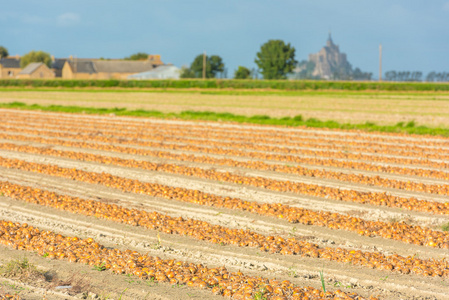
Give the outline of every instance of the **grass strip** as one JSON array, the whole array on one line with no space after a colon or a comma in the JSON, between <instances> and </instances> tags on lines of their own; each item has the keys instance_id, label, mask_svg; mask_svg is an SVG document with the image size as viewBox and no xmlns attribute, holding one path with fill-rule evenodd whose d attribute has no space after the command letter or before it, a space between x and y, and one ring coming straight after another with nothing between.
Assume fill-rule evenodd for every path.
<instances>
[{"instance_id":1,"label":"grass strip","mask_svg":"<svg viewBox=\"0 0 449 300\"><path fill-rule=\"evenodd\" d=\"M408 101L412 101L419 100L423 97L427 97L432 96L432 101L449 101L444 98L439 96L448 96L448 91L399 91L355 90L292 90L258 89L210 89L188 88L136 88L132 89L126 88L107 88L87 87L83 88L75 87L71 88L51 87L5 87L0 85L0 92L55 92L62 93L90 93L94 94L99 93L153 93L174 94L209 95L238 96L264 96L311 97L323 97L323 96L335 98L359 97L375 99L380 97L390 99L397 97L401 98L406 96Z\"/></svg>"},{"instance_id":2,"label":"grass strip","mask_svg":"<svg viewBox=\"0 0 449 300\"><path fill-rule=\"evenodd\" d=\"M413 121L406 123L400 122L394 125L378 125L372 122L368 122L355 124L349 123L341 123L332 120L324 121L313 118L304 120L302 116L276 118L265 115L246 116L229 113L221 113L206 111L185 111L178 113L166 113L154 110L145 110L141 109L135 110L129 110L126 108L99 108L75 106L52 105L46 106L35 104L29 105L21 102L13 102L9 103L0 103L0 108L47 111L52 112L75 113L95 114L100 115L111 114L119 116L125 116L170 119L195 120L215 121L245 123L264 125L271 125L297 127L302 126L314 128L322 128L352 130L361 130L371 132L405 133L409 134L428 135L449 137L449 129L436 127L419 126Z\"/></svg>"}]
</instances>

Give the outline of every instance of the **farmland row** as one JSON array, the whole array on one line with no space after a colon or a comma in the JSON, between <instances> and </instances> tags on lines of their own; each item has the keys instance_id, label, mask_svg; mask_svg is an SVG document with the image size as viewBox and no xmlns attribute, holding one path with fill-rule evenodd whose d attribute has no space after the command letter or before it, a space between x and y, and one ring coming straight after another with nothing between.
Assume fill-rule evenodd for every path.
<instances>
[{"instance_id":1,"label":"farmland row","mask_svg":"<svg viewBox=\"0 0 449 300\"><path fill-rule=\"evenodd\" d=\"M393 145L386 145L381 150L377 147L366 146L353 149L347 141L340 147L336 147L334 140L328 145L321 145L319 140L307 143L302 143L298 146L294 147L286 147L289 141L273 141L269 144L265 143L260 143L260 139L245 139L238 141L223 137L212 139L203 136L192 138L192 134L185 129L175 131L164 134L159 134L154 130L149 133L132 131L127 133L124 129L117 128L113 131L99 131L99 127L93 127L87 130L82 128L78 125L74 124L58 130L50 130L36 129L39 125L34 124L34 126L1 126L1 130L14 131L24 133L31 133L33 132L53 136L63 135L69 133L83 138L87 138L99 141L104 141L105 139L120 140L124 142L134 141L138 138L141 143L146 143L149 145L162 142L167 143L177 143L186 144L199 147L203 147L211 144L220 147L231 150L235 148L242 148L242 145L249 150L293 155L297 154L350 159L378 160L381 155L388 155L397 158L414 157L426 161L435 159L442 160L448 158L447 149L418 149L395 150ZM282 144L282 147L276 146L270 146L274 143Z\"/></svg>"},{"instance_id":2,"label":"farmland row","mask_svg":"<svg viewBox=\"0 0 449 300\"><path fill-rule=\"evenodd\" d=\"M111 136L104 136L97 130L92 131L91 134L79 132L75 129L68 132L62 131L40 131L35 128L30 129L10 128L5 127L1 130L14 133L18 133L36 135L45 135L51 137L60 137L74 139L81 139L99 142L116 143L126 145L135 145L185 151L192 151L213 154L229 155L247 157L295 162L305 156L316 158L326 158L352 160L360 160L388 164L400 164L407 165L424 166L449 169L449 164L441 160L435 160L423 158L413 158L414 153L403 153L407 156L388 156L377 153L372 154L350 153L343 151L325 151L306 149L290 149L282 147L258 146L252 146L248 143L237 144L235 143L224 143L209 141L201 142L195 139L189 143L185 141L179 144L179 139L175 138L165 138L158 141L144 140L133 138L129 138L123 135L117 137ZM170 139L175 141L170 142ZM245 149L244 151L239 149Z\"/></svg>"},{"instance_id":3,"label":"farmland row","mask_svg":"<svg viewBox=\"0 0 449 300\"><path fill-rule=\"evenodd\" d=\"M408 294L408 287L412 286L416 288L415 295L426 295L431 299L438 299L445 294L445 288L440 284L445 282L447 277L434 277L372 269L347 263L336 262L322 258L304 257L297 255L270 254L251 247L239 247L235 245L224 246L190 238L186 236L160 233L160 238L156 231L109 221L93 217L85 217L45 206L39 207L36 204L2 198L4 205L0 206L0 219L16 220L14 222L24 222L46 230L57 231L63 235L77 236L82 239L93 238L98 242L119 249L129 249L166 259L185 260L213 267L225 265L227 269L236 272L240 269L244 273L282 281L287 279L299 286L312 286L322 291L319 276L314 275L324 267L327 290L341 289L348 292L355 292L366 297L373 295L381 298L398 299ZM441 249L417 249L422 247L412 245L403 247L396 242L386 243L376 238L371 242L365 237L351 239L352 244L345 244L344 239L347 235L339 233L336 241L342 240L344 244L339 246L328 242L322 243L321 229L311 230L318 235L316 240L324 248L328 247L367 251L362 241L366 239L368 243L376 246L370 251L385 253L388 257L397 251L404 253L401 255L421 258L428 257L427 253L434 252L433 257L438 261L444 253ZM113 198L96 198L97 191L112 192L109 197L121 194L127 199L140 199L146 203L152 202L151 197L116 192L112 189L102 188L92 184L83 184L54 178L54 188L64 195L66 188L70 186L74 188L70 194L84 196L84 187L88 188L87 196L109 204L129 206L127 201L116 203ZM311 236L291 235L286 232L279 232L284 239L294 236L300 240L308 240ZM229 214L231 228L241 229L244 224L235 224L236 214ZM373 282L383 283L378 279L385 277L394 282L394 287L386 282L388 289L382 284L373 286ZM179 209L197 207L193 204L179 205ZM262 230L266 235L275 237L278 233ZM385 250L394 245L393 252L376 249L381 246ZM265 218L253 216L257 223ZM273 224L281 224L286 222L273 220ZM225 211L218 208L210 208L211 211ZM175 204L175 201L164 200L169 203ZM345 287L351 282L352 288ZM58 182L65 184L59 188ZM179 217L185 214L173 214ZM40 187L38 179L36 187ZM294 225L293 227L299 228L302 226ZM344 286L338 282L345 282ZM15 172L19 175L24 172ZM45 190L50 186L46 184ZM159 202L163 206L164 201ZM172 290L170 285L167 289Z\"/></svg>"},{"instance_id":4,"label":"farmland row","mask_svg":"<svg viewBox=\"0 0 449 300\"><path fill-rule=\"evenodd\" d=\"M344 131L339 130L304 128L290 128L247 125L243 126L226 123L173 121L165 120L154 120L116 117L112 118L93 116L66 114L47 113L7 110L0 110L4 116L1 120L6 124L10 122L24 124L36 122L36 125L52 125L57 128L67 126L77 127L89 129L96 128L101 130L115 128L119 130L143 133L151 132L172 134L177 132L183 135L202 136L208 137L216 136L234 139L237 134L239 138L254 139L252 138L287 141L301 141L310 137L314 137L313 141L322 140L342 144L342 137L349 145L356 141L396 145L400 148L405 144L413 147L426 146L431 149L437 147L449 147L449 142L444 138L436 136L427 137L393 133L370 133L348 130Z\"/></svg>"},{"instance_id":5,"label":"farmland row","mask_svg":"<svg viewBox=\"0 0 449 300\"><path fill-rule=\"evenodd\" d=\"M175 154L155 149L161 149L173 151L179 151L177 147L168 146L163 143L156 145L160 148L138 148L132 143L128 143L128 146L118 146L123 143L123 139L119 141L118 145L109 143L106 145L102 142L95 143L83 141L75 139L68 140L64 138L55 139L32 135L10 134L1 133L0 138L7 140L32 141L41 143L104 150L125 153L139 154L144 156L163 157L170 159L207 162L220 165L238 165L253 169L257 168L269 170L278 170L282 172L294 174L310 174L317 171L312 171L305 168L280 165L274 165L273 163L255 162L253 159L283 162L292 162L301 164L325 166L353 170L362 170L372 172L379 172L383 173L435 178L438 179L446 179L449 173L438 169L416 168L397 166L381 165L370 163L355 161L348 161L332 159L325 159L304 157L287 155L276 155L257 152L234 152L236 159L222 158L223 159L202 156L188 155L184 153L180 154ZM440 163L432 162L432 165L437 168L444 167L446 163ZM219 155L223 156L222 151L207 151L212 155ZM191 152L195 150L199 151L202 149L196 149L188 146L186 151ZM241 159L252 159L251 162L242 162ZM258 164L261 166L254 166Z\"/></svg>"},{"instance_id":6,"label":"farmland row","mask_svg":"<svg viewBox=\"0 0 449 300\"><path fill-rule=\"evenodd\" d=\"M119 274L125 273L145 278L151 278L159 282L169 282L175 284L185 284L192 287L204 289L209 289L214 293L221 294L239 299L250 299L263 288L263 296L272 299L303 299L307 297L314 299L325 297L348 297L352 299L363 299L355 294L349 294L339 291L325 293L313 288L302 288L293 286L289 280L282 281L270 280L259 277L251 277L239 272L229 272L225 267L217 268L208 268L200 264L196 264L179 261L172 259L167 260L138 253L137 251L113 249L107 248L95 242L92 238L82 239L75 237L68 237L49 231L40 230L25 223L21 224L3 220L0 224L0 243L19 249L38 252L42 256L58 259L66 259L72 262L77 261L91 265L101 266Z\"/></svg>"},{"instance_id":7,"label":"farmland row","mask_svg":"<svg viewBox=\"0 0 449 300\"><path fill-rule=\"evenodd\" d=\"M145 193L149 195L204 205L236 209L288 220L289 222L328 227L332 229L342 229L352 231L364 236L379 236L414 244L432 247L449 248L449 233L439 231L435 231L425 227L408 225L404 223L387 223L379 221L368 221L361 218L326 212L317 212L296 207L292 207L278 203L271 204L267 203L262 204L238 199L224 198L194 190L175 188L158 184L146 183L110 175L58 167L59 166L39 164L16 160L1 158L0 165L4 167L19 169L68 178L85 182L93 182L110 187L114 187L129 192ZM442 206L447 208L449 204Z\"/></svg>"},{"instance_id":8,"label":"farmland row","mask_svg":"<svg viewBox=\"0 0 449 300\"><path fill-rule=\"evenodd\" d=\"M392 270L406 274L410 273L421 274L425 276L449 276L449 263L444 260L427 259L420 259L411 256L407 257L396 255L386 255L379 253L328 247L322 248L315 244L291 238L286 239L280 236L265 236L248 230L232 229L217 225L212 225L206 222L191 219L175 218L155 212L150 212L122 207L115 204L107 204L96 201L82 199L65 195L59 195L55 193L0 181L0 190L4 195L13 199L49 206L60 209L104 219L161 231L168 234L177 234L190 236L195 239L208 241L217 244L232 244L241 247L255 247L271 253L280 253L284 255L299 255L309 257L314 257L341 262L349 262L357 265L384 270Z\"/></svg>"},{"instance_id":9,"label":"farmland row","mask_svg":"<svg viewBox=\"0 0 449 300\"><path fill-rule=\"evenodd\" d=\"M263 170L267 170L285 173L318 178L329 178L349 182L356 182L368 184L378 184L383 186L421 192L423 191L432 192L438 194L445 194L444 184L419 183L420 180L416 178L409 178L406 182L388 179L377 176L368 176L360 174L350 174L339 172L317 170L296 166L297 167L283 165L269 164L262 162L245 162L228 159L220 159L202 156L198 157L192 155L174 154L166 152L110 145L106 145L100 143L73 142L60 139L48 139L40 137L34 137L19 135L10 135L0 134L0 137L8 140L31 141L42 143L102 150L117 152L172 159L186 161L206 163ZM446 172L417 169L412 169L391 167L375 168L380 169L386 172L418 176L426 176L444 179L448 177ZM350 168L357 164L348 163L343 166ZM371 172L373 168L368 168Z\"/></svg>"},{"instance_id":10,"label":"farmland row","mask_svg":"<svg viewBox=\"0 0 449 300\"><path fill-rule=\"evenodd\" d=\"M106 162L131 167L139 165L139 168L155 170L156 168L161 171L218 180L230 181L242 184L248 184L260 187L269 188L280 191L298 192L317 195L315 191L319 190L319 185L304 184L304 188L298 188L299 183L282 182L282 187L274 183L280 181L258 178L258 182L248 179L248 176L231 175L228 171L224 176L221 172L216 172L213 170L207 170L179 165L158 164L141 161L128 160L124 159L117 159L106 158L100 155L89 154L71 151L55 150L49 149L45 147L37 147L7 143L0 143L0 149L39 154L66 157L89 161ZM443 195L449 194L449 186L441 182L436 184L417 182L408 180L406 181L395 180L378 176L369 176L361 174L349 174L341 172L319 170L300 167L294 167L282 165L269 164L262 162L239 162L231 160L227 160L226 165L236 167L241 167L251 169L268 171L318 178L330 179L367 185L375 185L390 188ZM209 164L215 161L220 165L224 164L218 159L208 159L202 160L198 157L192 161L203 163L208 162ZM104 147L98 145L91 145L95 149L110 149L110 147ZM341 200L339 195L332 198ZM167 153L163 156L167 158L171 156ZM37 141L41 142L44 140L38 137ZM67 145L67 142L62 142L63 145ZM33 139L25 139L29 142ZM158 157L162 156L160 152Z\"/></svg>"},{"instance_id":11,"label":"farmland row","mask_svg":"<svg viewBox=\"0 0 449 300\"><path fill-rule=\"evenodd\" d=\"M293 237L314 243L321 247L348 248L365 251L381 251L377 248L382 241L382 253L389 255L396 253L403 256L417 255L421 258L431 258L440 259L444 257L449 257L447 250L441 248L420 246L390 239L360 235L356 232L342 229L337 229L316 225L308 225L300 223L292 223L287 220L240 210L236 210L214 206L207 206L144 194L131 193L116 189L111 189L105 186L37 173L0 167L2 175L0 180L31 187L36 187L64 195L103 202L109 204L116 204L127 208L157 212L175 217L189 218L203 221L213 224L235 229L247 229L265 235L278 235L289 238ZM353 216L369 221L379 221L395 223L403 221L410 225L417 225L435 230L448 222L449 217L418 213L404 213L400 210L383 207L374 207L357 204L349 204L335 205L334 201L326 199L299 198L292 204L292 197L272 192L260 193L259 189L253 189L242 192L225 193L232 188L232 184L216 184L202 180L194 180L167 175L154 180L150 176L156 172L135 171L127 178L174 186L185 186L219 196L228 196L252 202L289 205L313 211L318 211ZM102 172L119 176L123 176L123 168L106 165ZM94 164L80 163L80 169L97 172ZM58 165L72 168L59 161ZM352 244L346 244L349 239ZM359 246L353 248L354 243ZM4 218L10 217L6 214Z\"/></svg>"},{"instance_id":12,"label":"farmland row","mask_svg":"<svg viewBox=\"0 0 449 300\"><path fill-rule=\"evenodd\" d=\"M352 141L348 139L343 140L335 138L323 137L308 138L302 137L297 140L293 140L276 138L272 138L268 135L252 135L247 137L235 136L228 133L217 133L209 131L198 131L191 128L186 129L185 126L172 129L161 127L161 124L149 126L140 129L132 128L128 126L117 126L113 124L100 125L95 123L89 126L70 123L63 125L59 124L49 125L47 121L32 122L28 119L23 118L15 121L7 120L2 122L3 128L7 129L11 128L24 130L30 128L55 132L65 131L76 132L89 135L117 136L122 136L131 139L137 139L164 140L180 142L199 141L218 141L225 142L228 147L233 145L230 143L250 143L253 145L265 146L273 144L283 144L282 149L289 149L285 146L297 148L308 148L371 153L386 153L390 155L403 156L407 156L411 155L424 158L433 159L442 159L447 158L446 152L449 148L439 148L427 146L419 146L415 144L385 143L379 143L367 141Z\"/></svg>"},{"instance_id":13,"label":"farmland row","mask_svg":"<svg viewBox=\"0 0 449 300\"><path fill-rule=\"evenodd\" d=\"M367 134L366 138L359 132L284 128L214 123L153 120L130 118L6 111L2 110L0 121L0 217L21 231L32 226L39 229L36 238L29 232L8 236L13 230L0 234L17 251L39 252L31 242L43 240L51 230L55 238L41 247L40 255L58 259L58 264L77 265L86 263L96 267L141 277L144 281L159 282L204 288L222 295L231 295L237 299L294 299L293 292L304 292L303 286L312 286L310 297L360 298L375 295L393 299L426 297L430 299L445 298L449 276L449 232L445 231L449 220L449 188L445 154L447 138L421 138L399 135ZM224 270L238 278L239 282L208 282L210 276L190 272L189 267L200 265L206 269ZM89 253L74 249L90 245L73 243L62 236L78 236L78 241L97 240L98 249ZM188 260L186 274L181 267L175 270L174 263L180 259ZM413 157L420 154L441 155L436 159ZM121 256L111 258L109 251L113 250ZM324 270L327 277L317 276L319 270ZM157 266L171 261L162 271ZM334 290L343 286L346 294ZM399 157L397 150L410 155ZM329 289L335 291L326 294L325 283ZM140 255L141 259L133 260L133 255ZM320 146L331 151L319 151ZM345 142L354 146L345 147Z\"/></svg>"},{"instance_id":14,"label":"farmland row","mask_svg":"<svg viewBox=\"0 0 449 300\"><path fill-rule=\"evenodd\" d=\"M21 298L17 294L15 295L7 293L5 294L0 294L0 300L20 300Z\"/></svg>"}]
</instances>

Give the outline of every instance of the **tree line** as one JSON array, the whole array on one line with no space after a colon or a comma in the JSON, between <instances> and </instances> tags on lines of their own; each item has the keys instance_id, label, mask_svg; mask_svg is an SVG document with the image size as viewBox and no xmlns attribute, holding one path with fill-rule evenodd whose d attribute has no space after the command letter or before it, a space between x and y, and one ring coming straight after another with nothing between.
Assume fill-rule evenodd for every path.
<instances>
[{"instance_id":1,"label":"tree line","mask_svg":"<svg viewBox=\"0 0 449 300\"><path fill-rule=\"evenodd\" d=\"M238 66L238 69L234 73L234 79L248 79L257 78L259 72L262 75L264 79L286 79L288 74L293 70L297 63L295 59L295 48L281 40L270 40L262 45L259 52L256 53L256 57L254 61L258 67L258 70L253 69L251 70L244 66ZM181 73L181 78L202 78L204 74L205 78L214 78L219 74L221 74L226 71L222 58L217 55L208 56L204 54L198 54L188 68L184 67ZM205 66L205 72L203 75L204 64Z\"/></svg>"},{"instance_id":2,"label":"tree line","mask_svg":"<svg viewBox=\"0 0 449 300\"><path fill-rule=\"evenodd\" d=\"M234 79L258 79L259 74L265 79L320 79L312 76L315 64L309 61L302 61L298 63L295 59L295 48L281 40L270 40L262 45L254 60L258 68L250 69L244 66L239 66L234 72ZM210 55L198 54L189 67L183 67L181 71L181 78L203 78L204 74L206 78L227 78L227 71L222 58L218 55ZM392 70L385 73L384 79L387 81L408 81L449 82L449 72L439 72L431 71L424 79L422 71L396 71ZM50 54L43 51L31 51L21 57L21 68L25 67L32 62L41 62L50 67L52 61ZM343 72L334 72L332 79L341 80L371 80L373 74L363 72L357 67L349 76ZM124 58L126 60L142 60L148 58L148 54L143 52L139 52ZM8 50L4 47L0 45L0 58L9 56ZM293 73L294 68L301 68L300 72ZM203 65L205 65L205 72L203 73Z\"/></svg>"},{"instance_id":3,"label":"tree line","mask_svg":"<svg viewBox=\"0 0 449 300\"><path fill-rule=\"evenodd\" d=\"M411 81L418 82L422 81L431 82L449 82L449 72L434 72L436 71L429 72L425 78L423 78L423 73L419 71L389 71L385 73L385 81Z\"/></svg>"},{"instance_id":4,"label":"tree line","mask_svg":"<svg viewBox=\"0 0 449 300\"><path fill-rule=\"evenodd\" d=\"M49 53L42 51L35 51L33 50L21 57L20 62L20 68L24 68L29 64L33 62L41 62L50 67L52 61L51 56ZM0 59L4 57L8 57L9 55L8 49L0 45Z\"/></svg>"},{"instance_id":5,"label":"tree line","mask_svg":"<svg viewBox=\"0 0 449 300\"><path fill-rule=\"evenodd\" d=\"M256 55L255 62L259 68L258 70L252 69L252 70L240 65L234 73L234 78L239 79L246 79L257 78L259 72L266 79L286 79L288 74L293 70L297 62L295 59L295 48L289 44L285 44L282 40L270 40L262 45L260 50ZM215 78L220 75L223 78L227 77L227 70L224 65L223 59L217 55L206 56L202 54L198 54L190 65L191 66L182 68L181 78L202 78L203 76L207 78ZM41 62L50 67L51 63L51 58L50 54L42 51L32 51L21 57L21 69L32 62ZM148 54L143 52L139 52L124 58L126 60L140 60L148 58ZM0 45L0 58L9 56L8 50L4 47ZM203 65L205 65L204 75L203 73Z\"/></svg>"}]
</instances>

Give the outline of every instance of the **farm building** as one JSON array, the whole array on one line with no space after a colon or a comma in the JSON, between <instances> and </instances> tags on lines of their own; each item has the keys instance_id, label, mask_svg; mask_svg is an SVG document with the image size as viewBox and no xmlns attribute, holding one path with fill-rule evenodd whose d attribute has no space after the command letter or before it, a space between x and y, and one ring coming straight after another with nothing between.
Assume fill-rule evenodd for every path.
<instances>
[{"instance_id":1,"label":"farm building","mask_svg":"<svg viewBox=\"0 0 449 300\"><path fill-rule=\"evenodd\" d=\"M155 68L149 71L135 74L131 75L128 76L128 79L146 80L149 79L179 79L180 77L181 69L175 66L171 65L163 65Z\"/></svg>"},{"instance_id":2,"label":"farm building","mask_svg":"<svg viewBox=\"0 0 449 300\"><path fill-rule=\"evenodd\" d=\"M20 63L20 59L19 55L14 57L4 57L0 59L0 78L15 78L17 74L21 71Z\"/></svg>"},{"instance_id":3,"label":"farm building","mask_svg":"<svg viewBox=\"0 0 449 300\"><path fill-rule=\"evenodd\" d=\"M54 72L47 67L44 63L40 63L34 62L36 63L31 63L28 65L17 74L16 78L23 79L41 79L45 78L48 79L55 78L55 76Z\"/></svg>"},{"instance_id":4,"label":"farm building","mask_svg":"<svg viewBox=\"0 0 449 300\"><path fill-rule=\"evenodd\" d=\"M69 60L68 58L55 58L53 55L52 57L51 70L55 73L55 77L61 78L62 76L62 70L64 66L65 62Z\"/></svg>"},{"instance_id":5,"label":"farm building","mask_svg":"<svg viewBox=\"0 0 449 300\"><path fill-rule=\"evenodd\" d=\"M65 62L62 71L62 77L66 79L126 79L129 75L139 73L146 72L151 70L158 66L163 65L159 55L149 55L147 60L116 60L88 59L70 59Z\"/></svg>"}]
</instances>

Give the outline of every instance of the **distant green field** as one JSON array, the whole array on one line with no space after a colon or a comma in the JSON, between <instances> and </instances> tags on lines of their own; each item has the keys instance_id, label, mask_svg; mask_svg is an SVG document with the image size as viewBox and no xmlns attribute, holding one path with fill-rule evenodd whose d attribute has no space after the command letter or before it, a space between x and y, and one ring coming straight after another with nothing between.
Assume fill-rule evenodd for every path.
<instances>
[{"instance_id":1,"label":"distant green field","mask_svg":"<svg viewBox=\"0 0 449 300\"><path fill-rule=\"evenodd\" d=\"M0 87L41 87L84 88L88 87L109 88L156 88L189 89L193 88L208 89L263 89L286 90L337 90L360 91L366 90L389 91L449 91L449 83L408 82L377 82L337 81L290 80L245 80L219 79L197 80L188 79L180 80L71 80L55 79L51 80L17 79L2 79L0 82Z\"/></svg>"},{"instance_id":2,"label":"distant green field","mask_svg":"<svg viewBox=\"0 0 449 300\"><path fill-rule=\"evenodd\" d=\"M366 96L371 98L380 97L393 97L397 96L404 97L405 94L412 100L428 95L438 96L440 95L449 96L449 91L390 91L382 90L378 91L368 90L284 90L262 89L216 89L210 88L206 89L194 88L190 89L186 88L119 88L108 88L86 87L82 88L76 87L71 87L67 88L61 87L36 87L32 86L22 87L13 86L7 87L0 85L0 92L58 92L81 93L133 93L156 93L179 94L219 95L252 96L293 96L324 97L341 98L359 96ZM434 100L439 100L437 96Z\"/></svg>"}]
</instances>

